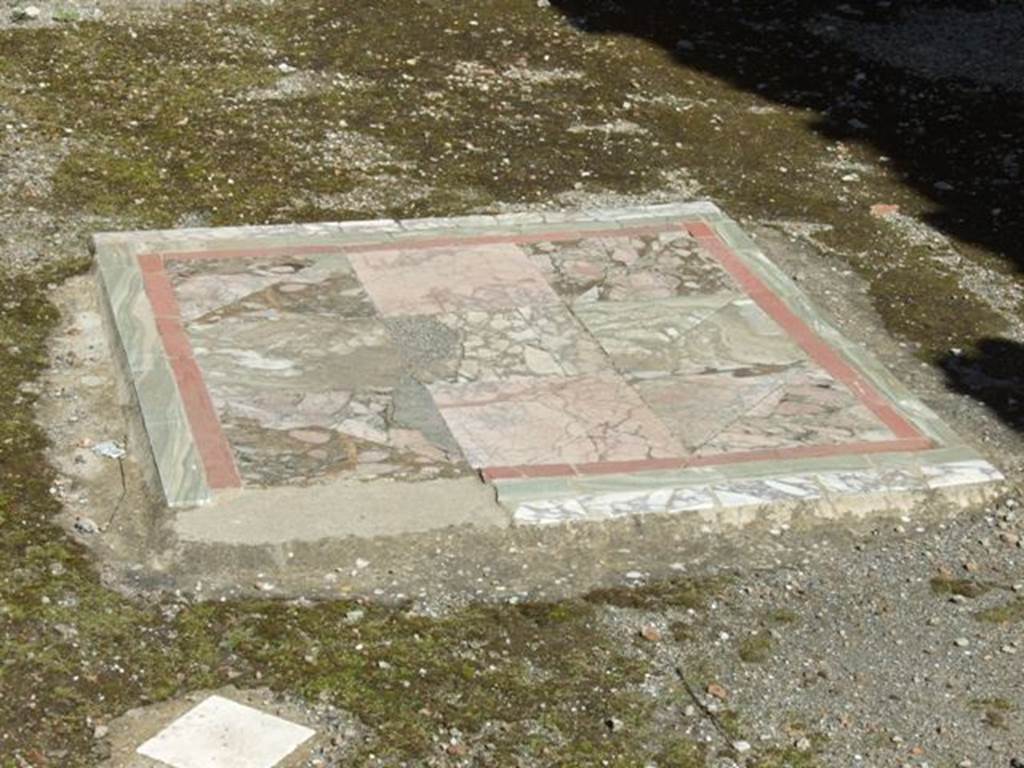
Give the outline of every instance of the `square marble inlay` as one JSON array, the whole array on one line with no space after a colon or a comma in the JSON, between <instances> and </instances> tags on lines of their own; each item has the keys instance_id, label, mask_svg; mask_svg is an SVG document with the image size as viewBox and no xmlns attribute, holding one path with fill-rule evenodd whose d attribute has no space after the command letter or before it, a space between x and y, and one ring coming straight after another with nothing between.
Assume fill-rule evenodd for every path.
<instances>
[{"instance_id":1,"label":"square marble inlay","mask_svg":"<svg viewBox=\"0 0 1024 768\"><path fill-rule=\"evenodd\" d=\"M154 759L174 768L273 768L316 733L311 729L219 696L211 696L177 719L137 749L138 754Z\"/></svg>"}]
</instances>

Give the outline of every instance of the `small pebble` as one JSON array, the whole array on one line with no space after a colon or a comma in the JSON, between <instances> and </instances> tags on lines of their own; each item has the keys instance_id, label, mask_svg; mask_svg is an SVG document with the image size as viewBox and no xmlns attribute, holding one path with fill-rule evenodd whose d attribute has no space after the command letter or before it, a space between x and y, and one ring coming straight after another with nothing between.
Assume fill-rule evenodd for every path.
<instances>
[{"instance_id":1,"label":"small pebble","mask_svg":"<svg viewBox=\"0 0 1024 768\"><path fill-rule=\"evenodd\" d=\"M80 517L75 520L73 527L77 532L88 535L98 533L99 529L96 523L88 517Z\"/></svg>"},{"instance_id":2,"label":"small pebble","mask_svg":"<svg viewBox=\"0 0 1024 768\"><path fill-rule=\"evenodd\" d=\"M716 683L711 683L706 687L706 692L711 696L723 701L728 698L728 692L724 687Z\"/></svg>"},{"instance_id":3,"label":"small pebble","mask_svg":"<svg viewBox=\"0 0 1024 768\"><path fill-rule=\"evenodd\" d=\"M605 720L605 724L609 731L613 733L620 732L624 728L624 724L621 719L614 717L610 717Z\"/></svg>"},{"instance_id":4,"label":"small pebble","mask_svg":"<svg viewBox=\"0 0 1024 768\"><path fill-rule=\"evenodd\" d=\"M640 635L646 640L653 642L658 642L662 640L662 633L654 624L645 624L640 631Z\"/></svg>"},{"instance_id":5,"label":"small pebble","mask_svg":"<svg viewBox=\"0 0 1024 768\"><path fill-rule=\"evenodd\" d=\"M40 18L41 12L39 8L33 5L29 5L19 9L17 9L12 13L12 17L16 20L34 20Z\"/></svg>"}]
</instances>

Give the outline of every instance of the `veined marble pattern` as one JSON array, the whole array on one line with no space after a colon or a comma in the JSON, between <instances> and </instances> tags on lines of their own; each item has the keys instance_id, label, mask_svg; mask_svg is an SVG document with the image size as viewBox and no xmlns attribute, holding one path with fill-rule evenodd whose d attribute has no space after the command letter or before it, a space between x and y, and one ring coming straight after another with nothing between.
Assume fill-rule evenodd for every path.
<instances>
[{"instance_id":1,"label":"veined marble pattern","mask_svg":"<svg viewBox=\"0 0 1024 768\"><path fill-rule=\"evenodd\" d=\"M682 447L633 389L617 376L605 374L601 376L569 378L534 378L495 382L473 382L465 384L434 384L430 389L447 423L472 466L479 467L566 464L624 461L676 457L681 455Z\"/></svg>"},{"instance_id":2,"label":"veined marble pattern","mask_svg":"<svg viewBox=\"0 0 1024 768\"><path fill-rule=\"evenodd\" d=\"M995 482L1005 479L1003 474L988 462L979 458L932 465L923 465L922 473L929 488L935 489Z\"/></svg>"},{"instance_id":3,"label":"veined marble pattern","mask_svg":"<svg viewBox=\"0 0 1024 768\"><path fill-rule=\"evenodd\" d=\"M337 269L276 269L276 265L259 265L257 278L269 280L255 294L244 290L254 285L252 272L214 263L215 267L177 274L179 294L192 299L197 318L185 324L194 352L245 484L266 486L304 484L341 475L368 479L376 477L415 480L464 474L470 471L426 389L409 375L409 366L382 318L371 316L374 307L344 261ZM225 284L214 291L212 279Z\"/></svg>"},{"instance_id":4,"label":"veined marble pattern","mask_svg":"<svg viewBox=\"0 0 1024 768\"><path fill-rule=\"evenodd\" d=\"M722 507L734 507L769 504L775 502L811 501L819 498L824 494L815 477L783 476L777 478L740 480L713 485L712 489Z\"/></svg>"},{"instance_id":5,"label":"veined marble pattern","mask_svg":"<svg viewBox=\"0 0 1024 768\"><path fill-rule=\"evenodd\" d=\"M776 388L738 419L726 425L697 449L698 454L724 453L812 445L829 445L858 442L878 442L894 439L893 433L860 401L844 386L822 370L814 368L803 368L784 378L783 386Z\"/></svg>"},{"instance_id":6,"label":"veined marble pattern","mask_svg":"<svg viewBox=\"0 0 1024 768\"><path fill-rule=\"evenodd\" d=\"M616 368L633 378L713 371L749 371L753 376L761 371L777 370L806 360L806 354L751 300L727 292L646 302L597 302L575 305L574 312L611 358Z\"/></svg>"},{"instance_id":7,"label":"veined marble pattern","mask_svg":"<svg viewBox=\"0 0 1024 768\"><path fill-rule=\"evenodd\" d=\"M703 455L872 440L892 439L892 434L849 390L819 368L805 363L788 364L645 379L634 384L644 399L681 440L689 452Z\"/></svg>"},{"instance_id":8,"label":"veined marble pattern","mask_svg":"<svg viewBox=\"0 0 1024 768\"><path fill-rule=\"evenodd\" d=\"M221 384L234 385L240 383L249 388L270 389L277 387L297 388L301 391L322 391L334 388L349 389L358 386L389 386L397 382L403 370L403 361L383 322L375 318L353 318L341 323L326 315L307 315L269 310L253 310L214 322L197 322L186 325L195 356L203 370L214 398Z\"/></svg>"},{"instance_id":9,"label":"veined marble pattern","mask_svg":"<svg viewBox=\"0 0 1024 768\"><path fill-rule=\"evenodd\" d=\"M674 373L697 373L708 371L754 372L792 366L807 360L806 353L751 299L742 296L722 307L689 331L677 342L678 353L675 359Z\"/></svg>"},{"instance_id":10,"label":"veined marble pattern","mask_svg":"<svg viewBox=\"0 0 1024 768\"><path fill-rule=\"evenodd\" d=\"M890 492L901 492L923 489L924 481L919 473L901 468L888 468L883 470L875 469L865 469L826 471L818 475L819 481L827 492L834 495L879 494Z\"/></svg>"},{"instance_id":11,"label":"veined marble pattern","mask_svg":"<svg viewBox=\"0 0 1024 768\"><path fill-rule=\"evenodd\" d=\"M681 229L653 235L625 237L596 237L567 242L542 242L527 246L531 261L546 275L558 294L570 303L596 301L637 301L691 295L737 291L737 287L729 276L713 258L701 250L696 240Z\"/></svg>"},{"instance_id":12,"label":"veined marble pattern","mask_svg":"<svg viewBox=\"0 0 1024 768\"><path fill-rule=\"evenodd\" d=\"M335 317L371 317L374 313L373 306L349 264L340 258L334 260L329 269L324 269L308 258L240 258L185 261L172 259L167 265L167 272L174 286L183 321L217 321L231 313L265 310L289 311L305 314L328 314Z\"/></svg>"}]
</instances>

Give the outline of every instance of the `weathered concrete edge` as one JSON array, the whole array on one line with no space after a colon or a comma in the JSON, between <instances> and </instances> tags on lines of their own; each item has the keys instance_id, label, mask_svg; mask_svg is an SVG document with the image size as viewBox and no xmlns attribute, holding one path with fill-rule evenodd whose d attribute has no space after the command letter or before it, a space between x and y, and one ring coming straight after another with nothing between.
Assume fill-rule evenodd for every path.
<instances>
[{"instance_id":1,"label":"weathered concrete edge","mask_svg":"<svg viewBox=\"0 0 1024 768\"><path fill-rule=\"evenodd\" d=\"M212 504L175 511L170 525L181 542L251 546L282 545L291 542L313 542L351 537L368 538L427 533L467 526L479 529L509 529L511 514L497 503L495 489L471 475L458 478L436 479L410 483L390 481L368 482L351 479L341 479L319 485L266 488L247 488L218 491Z\"/></svg>"}]
</instances>

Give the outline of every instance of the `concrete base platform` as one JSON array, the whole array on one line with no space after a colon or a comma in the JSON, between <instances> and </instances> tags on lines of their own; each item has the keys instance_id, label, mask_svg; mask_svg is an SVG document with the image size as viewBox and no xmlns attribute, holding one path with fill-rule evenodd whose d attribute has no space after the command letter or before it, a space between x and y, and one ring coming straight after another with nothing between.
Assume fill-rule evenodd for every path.
<instances>
[{"instance_id":1,"label":"concrete base platform","mask_svg":"<svg viewBox=\"0 0 1024 768\"><path fill-rule=\"evenodd\" d=\"M669 513L742 521L764 509L800 506L828 516L907 508L924 495L972 493L1002 478L998 471L966 445L863 350L843 338L739 227L709 202L626 209L427 220L99 234L93 240L114 348L137 416L137 445L145 445L152 486L174 511L174 532L184 541L251 544L414 533L457 525L548 524Z\"/></svg>"}]
</instances>

